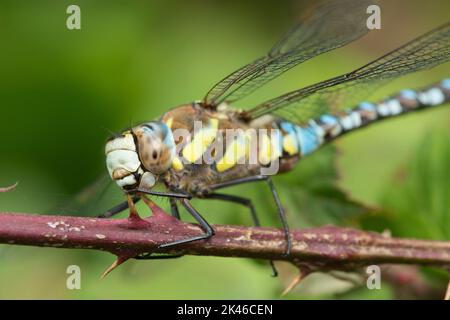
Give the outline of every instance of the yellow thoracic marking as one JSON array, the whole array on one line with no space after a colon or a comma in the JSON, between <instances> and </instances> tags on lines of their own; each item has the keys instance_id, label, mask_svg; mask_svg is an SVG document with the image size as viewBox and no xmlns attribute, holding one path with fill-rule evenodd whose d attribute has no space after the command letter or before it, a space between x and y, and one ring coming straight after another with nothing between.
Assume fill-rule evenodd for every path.
<instances>
[{"instance_id":1,"label":"yellow thoracic marking","mask_svg":"<svg viewBox=\"0 0 450 320\"><path fill-rule=\"evenodd\" d=\"M273 160L281 157L282 155L282 151L280 143L282 139L281 137L281 133L278 129L276 136L275 133L272 137L271 142L271 158L272 162Z\"/></svg>"},{"instance_id":2,"label":"yellow thoracic marking","mask_svg":"<svg viewBox=\"0 0 450 320\"><path fill-rule=\"evenodd\" d=\"M249 137L246 135L242 135L238 137L231 143L227 146L224 156L216 163L216 168L218 172L223 172L230 169L236 165L240 159L246 160L249 150Z\"/></svg>"},{"instance_id":3,"label":"yellow thoracic marking","mask_svg":"<svg viewBox=\"0 0 450 320\"><path fill-rule=\"evenodd\" d=\"M180 157L175 156L172 162L172 168L176 170L176 171L180 171L184 169L184 167L182 161L178 158Z\"/></svg>"},{"instance_id":4,"label":"yellow thoracic marking","mask_svg":"<svg viewBox=\"0 0 450 320\"><path fill-rule=\"evenodd\" d=\"M298 153L298 147L297 142L294 136L290 134L289 134L283 137L283 148L289 155L293 155L297 153Z\"/></svg>"},{"instance_id":5,"label":"yellow thoracic marking","mask_svg":"<svg viewBox=\"0 0 450 320\"><path fill-rule=\"evenodd\" d=\"M279 134L270 133L270 137L266 134L261 135L259 138L259 144L258 159L260 164L265 165L269 164L272 161L278 158L282 155L280 148Z\"/></svg>"},{"instance_id":6,"label":"yellow thoracic marking","mask_svg":"<svg viewBox=\"0 0 450 320\"><path fill-rule=\"evenodd\" d=\"M267 135L265 134L264 134L260 136L259 146L259 150L258 154L259 158L259 162L264 165L266 165L270 163L271 159L271 149L272 151L271 141Z\"/></svg>"},{"instance_id":7,"label":"yellow thoracic marking","mask_svg":"<svg viewBox=\"0 0 450 320\"><path fill-rule=\"evenodd\" d=\"M200 159L207 149L209 145L213 142L217 135L219 120L212 118L209 122L207 127L202 128L197 132L189 143L183 148L182 154L185 159L191 163L195 163L196 161Z\"/></svg>"},{"instance_id":8,"label":"yellow thoracic marking","mask_svg":"<svg viewBox=\"0 0 450 320\"><path fill-rule=\"evenodd\" d=\"M171 129L172 127L173 122L173 118L171 117L169 118L165 121L164 121L167 126Z\"/></svg>"}]
</instances>

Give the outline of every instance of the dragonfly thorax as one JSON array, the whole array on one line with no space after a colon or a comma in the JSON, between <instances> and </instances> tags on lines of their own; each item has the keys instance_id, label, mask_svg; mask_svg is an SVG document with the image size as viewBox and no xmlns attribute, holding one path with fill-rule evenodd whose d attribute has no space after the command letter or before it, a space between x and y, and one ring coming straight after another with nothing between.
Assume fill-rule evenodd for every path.
<instances>
[{"instance_id":1,"label":"dragonfly thorax","mask_svg":"<svg viewBox=\"0 0 450 320\"><path fill-rule=\"evenodd\" d=\"M107 168L112 179L122 188L127 190L133 188L151 189L156 184L159 175L167 171L171 166L175 153L175 144L172 133L168 126L161 122L155 121L142 124L122 133L120 136L110 139L107 143L105 149Z\"/></svg>"}]
</instances>

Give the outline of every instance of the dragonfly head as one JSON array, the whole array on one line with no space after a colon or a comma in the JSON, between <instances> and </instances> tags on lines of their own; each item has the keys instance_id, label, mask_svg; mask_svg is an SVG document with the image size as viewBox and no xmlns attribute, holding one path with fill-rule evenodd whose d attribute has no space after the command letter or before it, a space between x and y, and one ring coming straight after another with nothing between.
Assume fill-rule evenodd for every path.
<instances>
[{"instance_id":1,"label":"dragonfly head","mask_svg":"<svg viewBox=\"0 0 450 320\"><path fill-rule=\"evenodd\" d=\"M168 126L162 122L156 121L141 124L135 127L108 141L105 148L107 168L112 179L122 188L126 190L134 188L151 189L156 183L159 175L167 171L171 166L175 153L175 144L172 132Z\"/></svg>"}]
</instances>

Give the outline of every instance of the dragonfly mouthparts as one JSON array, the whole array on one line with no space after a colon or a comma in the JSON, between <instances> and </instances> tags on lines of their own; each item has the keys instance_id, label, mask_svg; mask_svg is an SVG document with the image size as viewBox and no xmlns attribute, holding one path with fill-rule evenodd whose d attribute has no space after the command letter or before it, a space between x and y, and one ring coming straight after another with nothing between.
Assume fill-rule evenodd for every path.
<instances>
[{"instance_id":1,"label":"dragonfly mouthparts","mask_svg":"<svg viewBox=\"0 0 450 320\"><path fill-rule=\"evenodd\" d=\"M105 148L106 160L108 171L112 179L122 188L129 186L134 185L138 182L135 173L143 173L138 155L136 151L136 147L133 136L130 132L126 132L120 136L109 141L108 141Z\"/></svg>"}]
</instances>

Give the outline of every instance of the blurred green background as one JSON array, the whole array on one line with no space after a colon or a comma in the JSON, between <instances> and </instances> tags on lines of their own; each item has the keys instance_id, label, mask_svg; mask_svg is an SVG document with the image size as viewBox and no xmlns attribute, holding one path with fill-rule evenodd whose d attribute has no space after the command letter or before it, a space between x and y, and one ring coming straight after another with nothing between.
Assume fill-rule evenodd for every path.
<instances>
[{"instance_id":1,"label":"blurred green background","mask_svg":"<svg viewBox=\"0 0 450 320\"><path fill-rule=\"evenodd\" d=\"M292 25L303 7L303 1L181 1L21 1L3 0L0 4L0 147L0 187L20 181L16 191L0 195L0 210L21 212L95 215L122 200L121 192L111 185L103 196L93 195L94 201L78 211L67 205L78 191L105 173L103 148L110 131L118 131L132 123L155 118L170 107L200 99L214 83L235 69L264 54L285 30ZM382 231L388 228L393 235L450 240L450 108L447 106L385 122L348 136L306 159L290 174L275 179L293 227L301 227L332 223ZM279 263L280 278L271 278L269 265L249 260L206 257L186 257L169 261L129 261L100 282L99 275L115 259L111 254L84 250L51 249L0 245L0 298L72 298L79 299L136 298L141 299L194 298L247 298L278 299L282 290L296 273L292 268ZM308 62L288 72L238 104L241 108L350 70L449 20L450 4L447 0L398 0L382 2L382 30L373 32L357 42ZM354 287L324 275L314 275L284 298L290 299L307 298L396 298L398 288L387 282L378 290L371 291L362 286ZM249 214L241 207L197 200L195 204L212 223L250 224ZM404 87L422 87L450 75L448 63L435 69L405 77L382 88L372 98L382 97ZM272 205L267 199L265 185L237 188L255 198L264 225L278 225ZM66 267L75 264L82 269L82 290L66 290ZM70 3L81 6L82 30L66 29L66 8ZM446 277L435 270L427 270L423 273L429 283L439 289L445 286ZM361 202L376 208L376 213L363 207Z\"/></svg>"}]
</instances>

